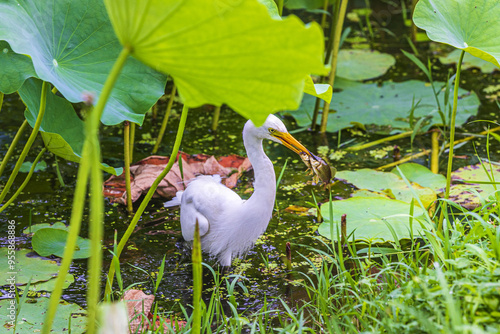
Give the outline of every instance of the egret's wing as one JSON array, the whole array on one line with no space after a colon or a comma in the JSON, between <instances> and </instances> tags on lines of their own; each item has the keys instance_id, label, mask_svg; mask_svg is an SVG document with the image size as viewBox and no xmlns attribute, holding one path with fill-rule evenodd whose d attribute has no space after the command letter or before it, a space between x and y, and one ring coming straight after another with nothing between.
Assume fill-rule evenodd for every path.
<instances>
[{"instance_id":1,"label":"egret's wing","mask_svg":"<svg viewBox=\"0 0 500 334\"><path fill-rule=\"evenodd\" d=\"M210 225L218 222L223 216L225 210L236 202L241 202L241 198L231 190L220 183L220 177L216 178L209 176L200 176L191 182L182 195L181 204L181 222L182 234L185 240L190 241L194 239L194 234L196 221L198 221L200 234L202 236L209 232Z\"/></svg>"}]
</instances>

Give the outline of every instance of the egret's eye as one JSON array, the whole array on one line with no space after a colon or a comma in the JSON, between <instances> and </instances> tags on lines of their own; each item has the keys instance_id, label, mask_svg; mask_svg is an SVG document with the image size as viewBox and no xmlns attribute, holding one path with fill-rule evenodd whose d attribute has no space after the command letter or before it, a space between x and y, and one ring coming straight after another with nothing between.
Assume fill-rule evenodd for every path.
<instances>
[{"instance_id":1,"label":"egret's eye","mask_svg":"<svg viewBox=\"0 0 500 334\"><path fill-rule=\"evenodd\" d=\"M268 130L270 134L273 134L277 131L273 128L269 128Z\"/></svg>"}]
</instances>

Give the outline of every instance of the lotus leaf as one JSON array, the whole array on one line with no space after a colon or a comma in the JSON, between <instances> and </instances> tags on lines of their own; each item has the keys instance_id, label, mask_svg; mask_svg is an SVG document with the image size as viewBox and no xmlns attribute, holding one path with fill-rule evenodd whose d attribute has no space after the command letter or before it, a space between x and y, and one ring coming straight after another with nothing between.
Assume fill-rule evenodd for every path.
<instances>
[{"instance_id":1,"label":"lotus leaf","mask_svg":"<svg viewBox=\"0 0 500 334\"><path fill-rule=\"evenodd\" d=\"M379 197L354 197L344 200L332 202L333 212L332 210L333 224L331 227L330 214L330 204L326 203L321 206L321 213L325 221L319 226L318 231L321 235L331 239L337 242L337 228L340 235L340 220L342 215L346 213L347 225L347 236L354 233L354 240L370 243L380 243L395 242L393 235L387 225L388 223L396 233L398 240L407 239L411 239L411 236L418 237L422 234L423 229L420 223L426 225L423 214L423 210L415 206L412 223L410 226L410 204L401 201ZM333 228L333 236L331 233L332 226Z\"/></svg>"},{"instance_id":2,"label":"lotus leaf","mask_svg":"<svg viewBox=\"0 0 500 334\"><path fill-rule=\"evenodd\" d=\"M424 166L416 163L406 163L399 166L399 168L403 174L409 181L414 182L424 187L432 188L435 192L440 192L440 190L446 186L446 179L443 175L434 173ZM400 174L396 167L391 172L399 176Z\"/></svg>"},{"instance_id":3,"label":"lotus leaf","mask_svg":"<svg viewBox=\"0 0 500 334\"><path fill-rule=\"evenodd\" d=\"M33 165L33 163L29 161L24 161L26 162L23 162L20 169L19 168L19 172L24 173L28 173L31 169ZM39 162L38 162L34 169L34 172L40 171L44 171L47 167L47 165L45 161L41 161Z\"/></svg>"},{"instance_id":4,"label":"lotus leaf","mask_svg":"<svg viewBox=\"0 0 500 334\"><path fill-rule=\"evenodd\" d=\"M46 109L40 128L46 147L53 153L67 160L76 162L80 162L85 137L84 132L84 123L76 114L71 104L64 99L57 96L51 92L47 92ZM35 123L39 111L42 82L38 79L30 78L23 85L19 91L19 94L27 107L25 112L25 116L29 124L33 127ZM116 175L121 174L122 168L114 168L102 162L100 167L107 172Z\"/></svg>"},{"instance_id":5,"label":"lotus leaf","mask_svg":"<svg viewBox=\"0 0 500 334\"><path fill-rule=\"evenodd\" d=\"M343 49L339 51L337 63L337 69L336 76L351 80L365 80L378 77L386 73L390 67L395 64L395 59L392 55L370 50L361 50Z\"/></svg>"},{"instance_id":6,"label":"lotus leaf","mask_svg":"<svg viewBox=\"0 0 500 334\"><path fill-rule=\"evenodd\" d=\"M59 229L68 230L68 227L63 223L61 222L57 222L53 224L46 223L36 224L29 227L23 230L23 234L30 234L34 233L39 230L43 228L52 228Z\"/></svg>"},{"instance_id":7,"label":"lotus leaf","mask_svg":"<svg viewBox=\"0 0 500 334\"><path fill-rule=\"evenodd\" d=\"M488 0L420 0L415 7L413 19L417 27L426 30L428 36L431 40L451 45L458 49L464 50L472 55L490 62L500 67L500 22L498 19L500 16L500 2Z\"/></svg>"},{"instance_id":8,"label":"lotus leaf","mask_svg":"<svg viewBox=\"0 0 500 334\"><path fill-rule=\"evenodd\" d=\"M221 105L225 103L245 117L251 119L258 125L262 124L270 113L285 109L296 109L300 104L306 76L310 74L326 74L327 70L323 64L323 35L320 26L314 22L307 29L297 17L291 16L278 20L271 18L265 6L255 1L228 2L205 0L154 0L150 1L120 0L104 0L116 34L123 45L130 48L134 57L156 69L172 75L182 100L187 107L195 107L205 104Z\"/></svg>"},{"instance_id":9,"label":"lotus leaf","mask_svg":"<svg viewBox=\"0 0 500 334\"><path fill-rule=\"evenodd\" d=\"M87 99L86 95L94 95L97 100L110 70L122 48L115 36L102 0L84 0L80 1L64 0L47 1L29 0L2 0L0 4L0 39L6 40L15 52L30 56L39 79L50 82L71 102L80 102ZM164 92L166 77L134 59L129 58L111 94L102 117L102 122L109 125L116 124L126 120L141 124L145 114Z\"/></svg>"},{"instance_id":10,"label":"lotus leaf","mask_svg":"<svg viewBox=\"0 0 500 334\"><path fill-rule=\"evenodd\" d=\"M30 279L32 284L37 282L49 280L57 275L59 268L58 264L54 261L45 260L38 257L30 250L24 249L16 250L15 255L15 267L13 271L10 267L9 270L5 269L0 271L0 280L1 284L5 284L12 274L11 272L16 272L15 279L16 277L16 284L27 284ZM0 248L0 258L7 260L6 259L9 254L7 248Z\"/></svg>"},{"instance_id":11,"label":"lotus leaf","mask_svg":"<svg viewBox=\"0 0 500 334\"><path fill-rule=\"evenodd\" d=\"M68 324L71 324L71 334L80 334L86 332L86 311L76 304L60 301L52 328L52 332L57 333L64 333L68 332ZM31 333L40 332L42 328L48 306L49 298L41 297L43 298L34 299L24 303L18 316L18 321L16 329L16 333ZM0 300L0 327L5 329L5 333L9 333L10 323L8 308L11 304L11 299Z\"/></svg>"},{"instance_id":12,"label":"lotus leaf","mask_svg":"<svg viewBox=\"0 0 500 334\"><path fill-rule=\"evenodd\" d=\"M496 70L499 70L499 68L490 62L484 60L480 58L474 56L468 53L466 53L463 59L462 66L463 69L475 68L479 68L483 73L490 73ZM444 57L439 57L440 62L443 64L455 64L459 61L461 51L456 49Z\"/></svg>"},{"instance_id":13,"label":"lotus leaf","mask_svg":"<svg viewBox=\"0 0 500 334\"><path fill-rule=\"evenodd\" d=\"M29 57L13 52L8 43L4 41L0 41L0 92L7 94L11 94L19 89L27 78L37 76Z\"/></svg>"},{"instance_id":14,"label":"lotus leaf","mask_svg":"<svg viewBox=\"0 0 500 334\"><path fill-rule=\"evenodd\" d=\"M32 244L33 250L37 252L39 255L44 256L54 255L60 257L63 255L68 235L68 231L66 230L55 228L42 228L35 232L32 238ZM79 237L76 243L76 249L73 256L74 259L79 259L88 258L90 255L90 240Z\"/></svg>"},{"instance_id":15,"label":"lotus leaf","mask_svg":"<svg viewBox=\"0 0 500 334\"><path fill-rule=\"evenodd\" d=\"M450 191L450 199L455 202L470 210L481 206L484 201L488 199L493 199L496 189L500 189L500 185L473 183L474 181L483 182L500 182L500 167L493 165L491 169L489 164L485 163L484 167L480 164L466 166L458 169L452 173L452 185ZM468 182L472 183L462 184L458 183L455 181Z\"/></svg>"},{"instance_id":16,"label":"lotus leaf","mask_svg":"<svg viewBox=\"0 0 500 334\"><path fill-rule=\"evenodd\" d=\"M52 291L55 287L57 279L55 276L54 278L50 279L47 281L42 281L30 284L29 291L34 291L38 292L41 291ZM63 289L65 289L69 287L75 280L74 276L71 274L67 274L65 280L63 284ZM24 290L26 286L22 286L18 287L20 290L24 291Z\"/></svg>"},{"instance_id":17,"label":"lotus leaf","mask_svg":"<svg viewBox=\"0 0 500 334\"><path fill-rule=\"evenodd\" d=\"M352 127L355 122L362 122L366 125L388 126L399 129L409 129L409 113L413 103L420 102L414 113L415 117L433 116L429 121L434 125L441 125L442 121L438 113L435 99L431 86L425 82L414 80L399 83L387 82L380 86L375 83L365 84L352 81L335 79L335 88L343 89L341 92L335 93L331 103L327 131L334 132L344 128ZM476 94L459 88L459 102L456 121L458 125L465 123L469 117L477 113L480 102ZM310 125L315 103L315 98L305 94L300 109L289 113L297 122L299 126L306 126ZM441 105L444 106L444 94L439 95ZM436 87L442 87L445 83L435 82Z\"/></svg>"},{"instance_id":18,"label":"lotus leaf","mask_svg":"<svg viewBox=\"0 0 500 334\"><path fill-rule=\"evenodd\" d=\"M336 178L345 180L360 189L366 189L372 191L381 192L386 194L393 198L409 203L414 198L413 191L417 194L425 207L429 206L437 199L437 195L432 189L423 187L415 183L411 184L413 189L410 189L404 181L400 177L395 174L391 173L377 171L370 169L361 169L356 171L341 171L336 174Z\"/></svg>"}]
</instances>

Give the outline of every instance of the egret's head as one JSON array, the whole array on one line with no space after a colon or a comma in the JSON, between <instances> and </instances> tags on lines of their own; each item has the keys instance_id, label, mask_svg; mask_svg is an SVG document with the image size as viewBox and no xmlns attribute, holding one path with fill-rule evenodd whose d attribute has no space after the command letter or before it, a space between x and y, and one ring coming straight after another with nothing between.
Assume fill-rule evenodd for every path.
<instances>
[{"instance_id":1,"label":"egret's head","mask_svg":"<svg viewBox=\"0 0 500 334\"><path fill-rule=\"evenodd\" d=\"M306 148L299 142L290 134L288 132L283 122L277 117L272 114L270 114L262 126L257 128L256 128L250 120L244 128L250 127L257 137L264 139L268 139L281 144L285 146L298 154L305 153L311 155L308 149Z\"/></svg>"}]
</instances>

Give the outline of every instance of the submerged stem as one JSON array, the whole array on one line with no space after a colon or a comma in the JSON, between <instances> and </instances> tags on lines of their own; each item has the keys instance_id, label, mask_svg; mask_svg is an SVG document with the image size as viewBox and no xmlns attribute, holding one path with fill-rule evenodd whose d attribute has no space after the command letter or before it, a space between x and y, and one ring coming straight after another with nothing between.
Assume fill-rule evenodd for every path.
<instances>
[{"instance_id":1,"label":"submerged stem","mask_svg":"<svg viewBox=\"0 0 500 334\"><path fill-rule=\"evenodd\" d=\"M127 229L121 239L116 249L115 253L116 257L113 257L113 261L110 266L107 278L107 282L104 299L109 302L111 295L111 288L113 284L115 269L115 265L128 240L133 232L141 216L160 183L170 170L175 162L181 143L188 113L188 107L184 106L182 112L175 141L169 161L162 173L158 175L145 197L141 203Z\"/></svg>"},{"instance_id":2,"label":"submerged stem","mask_svg":"<svg viewBox=\"0 0 500 334\"><path fill-rule=\"evenodd\" d=\"M44 81L42 86L39 111L37 117L36 121L31 134L19 158L5 186L0 195L0 203L4 200L18 173L30 149L38 134L43 118L46 108L46 100L49 83Z\"/></svg>"},{"instance_id":3,"label":"submerged stem","mask_svg":"<svg viewBox=\"0 0 500 334\"><path fill-rule=\"evenodd\" d=\"M19 128L8 150L3 158L1 163L0 166L0 176L1 176L7 165L7 163L10 158L13 154L14 150L22 135L28 124L27 120L25 119L21 126Z\"/></svg>"},{"instance_id":4,"label":"submerged stem","mask_svg":"<svg viewBox=\"0 0 500 334\"><path fill-rule=\"evenodd\" d=\"M91 221L90 234L92 247L89 262L89 274L87 300L88 309L87 324L87 333L91 334L95 333L95 322L97 303L100 296L100 276L102 259L100 233L102 236L103 197L102 193L102 171L96 172L96 168L100 165L100 151L98 133L101 116L112 89L131 51L129 48L123 48L105 83L96 106L86 121L86 135L83 147L73 202L70 224L63 256L54 289L51 294L41 334L50 334L52 326L62 293L62 287L72 261L76 243L80 230L87 189L88 176L92 174L91 187ZM101 174L100 182L98 174Z\"/></svg>"}]
</instances>

